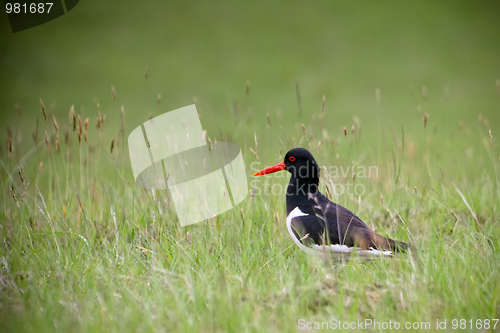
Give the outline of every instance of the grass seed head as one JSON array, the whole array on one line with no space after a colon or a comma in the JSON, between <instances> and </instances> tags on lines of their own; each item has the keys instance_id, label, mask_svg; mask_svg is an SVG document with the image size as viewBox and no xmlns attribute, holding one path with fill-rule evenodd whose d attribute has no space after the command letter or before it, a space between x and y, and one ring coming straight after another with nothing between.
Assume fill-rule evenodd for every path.
<instances>
[{"instance_id":1,"label":"grass seed head","mask_svg":"<svg viewBox=\"0 0 500 333\"><path fill-rule=\"evenodd\" d=\"M42 113L44 117L45 122L47 122L48 117L47 116L46 109L42 100L41 98L40 100Z\"/></svg>"},{"instance_id":2,"label":"grass seed head","mask_svg":"<svg viewBox=\"0 0 500 333\"><path fill-rule=\"evenodd\" d=\"M83 132L82 121L80 115L78 115L78 135L79 145L81 145L81 141Z\"/></svg>"},{"instance_id":3,"label":"grass seed head","mask_svg":"<svg viewBox=\"0 0 500 333\"><path fill-rule=\"evenodd\" d=\"M70 107L69 114L68 118L70 123L73 121L73 114L75 113L74 109L74 105L73 105Z\"/></svg>"},{"instance_id":4,"label":"grass seed head","mask_svg":"<svg viewBox=\"0 0 500 333\"><path fill-rule=\"evenodd\" d=\"M57 135L59 135L59 131L58 124L55 117L53 115L53 122L55 130Z\"/></svg>"},{"instance_id":5,"label":"grass seed head","mask_svg":"<svg viewBox=\"0 0 500 333\"><path fill-rule=\"evenodd\" d=\"M112 100L115 101L116 101L116 91L114 86L112 84L111 88L112 96Z\"/></svg>"},{"instance_id":6,"label":"grass seed head","mask_svg":"<svg viewBox=\"0 0 500 333\"><path fill-rule=\"evenodd\" d=\"M9 158L12 158L13 153L13 149L12 138L8 138L8 144L7 142L8 152Z\"/></svg>"},{"instance_id":7,"label":"grass seed head","mask_svg":"<svg viewBox=\"0 0 500 333\"><path fill-rule=\"evenodd\" d=\"M101 117L102 118L100 113L98 110L97 114L96 123L96 129L100 129L102 126L102 121Z\"/></svg>"},{"instance_id":8,"label":"grass seed head","mask_svg":"<svg viewBox=\"0 0 500 333\"><path fill-rule=\"evenodd\" d=\"M19 166L18 169L18 171L22 184L25 185L25 180L23 176L23 171L22 166Z\"/></svg>"},{"instance_id":9,"label":"grass seed head","mask_svg":"<svg viewBox=\"0 0 500 333\"><path fill-rule=\"evenodd\" d=\"M111 144L110 151L112 155L113 152L115 139L113 138L111 142Z\"/></svg>"},{"instance_id":10,"label":"grass seed head","mask_svg":"<svg viewBox=\"0 0 500 333\"><path fill-rule=\"evenodd\" d=\"M73 104L70 109L70 116L73 127L73 133L75 133L77 128L77 120L76 113L74 109L74 108Z\"/></svg>"},{"instance_id":11,"label":"grass seed head","mask_svg":"<svg viewBox=\"0 0 500 333\"><path fill-rule=\"evenodd\" d=\"M427 125L427 122L429 115L426 113L424 116L423 121L424 119L424 129Z\"/></svg>"},{"instance_id":12,"label":"grass seed head","mask_svg":"<svg viewBox=\"0 0 500 333\"><path fill-rule=\"evenodd\" d=\"M318 118L320 122L323 120L325 113L326 100L326 96L323 96L322 99L321 110Z\"/></svg>"},{"instance_id":13,"label":"grass seed head","mask_svg":"<svg viewBox=\"0 0 500 333\"><path fill-rule=\"evenodd\" d=\"M343 128L344 136L347 136L347 129L345 125Z\"/></svg>"}]
</instances>

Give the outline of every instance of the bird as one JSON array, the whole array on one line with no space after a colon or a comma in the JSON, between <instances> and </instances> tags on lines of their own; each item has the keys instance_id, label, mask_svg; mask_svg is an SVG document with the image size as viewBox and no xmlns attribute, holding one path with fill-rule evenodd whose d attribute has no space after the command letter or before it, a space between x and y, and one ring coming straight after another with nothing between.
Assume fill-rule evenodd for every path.
<instances>
[{"instance_id":1,"label":"bird","mask_svg":"<svg viewBox=\"0 0 500 333\"><path fill-rule=\"evenodd\" d=\"M321 256L331 255L335 259L349 259L353 253L357 253L359 259L372 259L396 255L408 250L408 243L391 239L378 234L364 223L359 217L346 208L331 201L318 190L320 172L320 168L311 153L306 148L295 148L287 151L283 162L254 173L253 176L260 176L284 170L288 171L291 175L286 194L287 228L296 245L310 255Z\"/></svg>"}]
</instances>

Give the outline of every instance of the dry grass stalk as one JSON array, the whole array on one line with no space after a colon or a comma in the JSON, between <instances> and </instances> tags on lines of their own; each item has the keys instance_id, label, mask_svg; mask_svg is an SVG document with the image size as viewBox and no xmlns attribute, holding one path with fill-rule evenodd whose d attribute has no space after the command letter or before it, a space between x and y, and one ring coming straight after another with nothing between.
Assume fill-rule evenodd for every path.
<instances>
[{"instance_id":1,"label":"dry grass stalk","mask_svg":"<svg viewBox=\"0 0 500 333\"><path fill-rule=\"evenodd\" d=\"M114 86L112 84L111 88L112 96L112 100L115 101L116 101L116 91Z\"/></svg>"},{"instance_id":2,"label":"dry grass stalk","mask_svg":"<svg viewBox=\"0 0 500 333\"><path fill-rule=\"evenodd\" d=\"M259 158L256 152L251 148L249 148L253 154L254 154L257 159L258 161L259 159Z\"/></svg>"},{"instance_id":3,"label":"dry grass stalk","mask_svg":"<svg viewBox=\"0 0 500 333\"><path fill-rule=\"evenodd\" d=\"M88 130L89 118L87 117L84 122L84 134L83 132L84 139L86 144L88 144L88 139L87 134Z\"/></svg>"},{"instance_id":4,"label":"dry grass stalk","mask_svg":"<svg viewBox=\"0 0 500 333\"><path fill-rule=\"evenodd\" d=\"M47 150L50 151L50 142L48 136L47 131L45 131L45 139Z\"/></svg>"},{"instance_id":5,"label":"dry grass stalk","mask_svg":"<svg viewBox=\"0 0 500 333\"><path fill-rule=\"evenodd\" d=\"M53 118L53 122L56 133L56 148L54 149L58 150L59 142L59 128L56 120L54 116L52 116Z\"/></svg>"},{"instance_id":6,"label":"dry grass stalk","mask_svg":"<svg viewBox=\"0 0 500 333\"><path fill-rule=\"evenodd\" d=\"M111 144L110 151L112 155L113 152L115 139L113 138L111 142Z\"/></svg>"},{"instance_id":7,"label":"dry grass stalk","mask_svg":"<svg viewBox=\"0 0 500 333\"><path fill-rule=\"evenodd\" d=\"M120 112L121 116L121 129L122 143L124 140L125 131L124 124L124 107L122 104L121 106ZM122 145L123 147L123 142Z\"/></svg>"},{"instance_id":8,"label":"dry grass stalk","mask_svg":"<svg viewBox=\"0 0 500 333\"><path fill-rule=\"evenodd\" d=\"M296 82L296 91L298 107L299 112L299 116L301 116L302 112L302 104L300 90L299 84L300 83Z\"/></svg>"},{"instance_id":9,"label":"dry grass stalk","mask_svg":"<svg viewBox=\"0 0 500 333\"><path fill-rule=\"evenodd\" d=\"M32 137L35 145L37 145L38 141L38 117L37 115L36 126L35 130L32 134Z\"/></svg>"}]
</instances>

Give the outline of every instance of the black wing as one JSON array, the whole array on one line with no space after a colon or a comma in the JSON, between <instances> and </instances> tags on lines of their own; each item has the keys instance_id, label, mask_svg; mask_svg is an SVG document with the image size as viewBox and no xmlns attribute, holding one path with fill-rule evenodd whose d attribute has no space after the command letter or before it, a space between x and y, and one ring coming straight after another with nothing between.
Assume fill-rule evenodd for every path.
<instances>
[{"instance_id":1,"label":"black wing","mask_svg":"<svg viewBox=\"0 0 500 333\"><path fill-rule=\"evenodd\" d=\"M345 208L332 202L322 195L311 198L310 205L304 206L299 206L300 210L307 215L294 217L291 222L292 229L296 237L305 245L311 244L324 245L345 245L348 247L358 247L362 249L378 248L395 250L404 249L408 246L404 243L395 241L377 234L371 229L357 216L352 212Z\"/></svg>"}]
</instances>

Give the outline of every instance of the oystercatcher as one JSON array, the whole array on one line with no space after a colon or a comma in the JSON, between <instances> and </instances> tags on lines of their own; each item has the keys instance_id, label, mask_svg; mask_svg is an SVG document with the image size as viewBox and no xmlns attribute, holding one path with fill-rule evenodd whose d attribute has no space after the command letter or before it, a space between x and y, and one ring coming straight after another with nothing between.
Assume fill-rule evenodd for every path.
<instances>
[{"instance_id":1,"label":"oystercatcher","mask_svg":"<svg viewBox=\"0 0 500 333\"><path fill-rule=\"evenodd\" d=\"M320 169L313 156L306 148L295 148L287 152L283 162L255 173L253 176L259 176L285 170L291 173L290 181L286 192L287 224L288 231L296 244L308 254L319 255L333 254L333 257L338 259L349 257L354 250L361 258L372 258L392 255L396 252L404 252L409 248L406 243L394 240L377 234L371 229L357 216L347 209L331 201L318 191Z\"/></svg>"}]
</instances>

